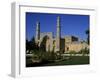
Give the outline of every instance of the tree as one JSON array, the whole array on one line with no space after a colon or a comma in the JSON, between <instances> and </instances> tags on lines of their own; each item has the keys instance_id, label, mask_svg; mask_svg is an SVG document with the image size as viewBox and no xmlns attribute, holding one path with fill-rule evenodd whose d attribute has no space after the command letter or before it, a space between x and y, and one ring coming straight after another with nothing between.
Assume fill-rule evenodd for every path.
<instances>
[{"instance_id":1,"label":"tree","mask_svg":"<svg viewBox=\"0 0 100 80\"><path fill-rule=\"evenodd\" d=\"M29 43L28 39L26 39L26 53L30 53L30 41Z\"/></svg>"},{"instance_id":2,"label":"tree","mask_svg":"<svg viewBox=\"0 0 100 80\"><path fill-rule=\"evenodd\" d=\"M29 39L26 39L26 52L29 53L32 51L38 50L40 48L36 45L34 37L34 35L30 41L27 40Z\"/></svg>"},{"instance_id":3,"label":"tree","mask_svg":"<svg viewBox=\"0 0 100 80\"><path fill-rule=\"evenodd\" d=\"M89 29L85 31L87 32L85 32L87 36L87 42L89 45L90 40L89 39L90 35L88 34L90 34L89 30Z\"/></svg>"},{"instance_id":4,"label":"tree","mask_svg":"<svg viewBox=\"0 0 100 80\"><path fill-rule=\"evenodd\" d=\"M30 47L31 45L30 49L33 50L35 47L35 40L33 36L32 39L30 41Z\"/></svg>"}]
</instances>

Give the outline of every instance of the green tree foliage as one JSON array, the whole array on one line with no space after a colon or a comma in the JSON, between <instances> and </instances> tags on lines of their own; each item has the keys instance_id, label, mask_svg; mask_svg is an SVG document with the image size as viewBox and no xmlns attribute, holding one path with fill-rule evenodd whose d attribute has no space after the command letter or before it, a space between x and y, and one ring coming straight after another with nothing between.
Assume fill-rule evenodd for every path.
<instances>
[{"instance_id":1,"label":"green tree foliage","mask_svg":"<svg viewBox=\"0 0 100 80\"><path fill-rule=\"evenodd\" d=\"M89 33L90 34L89 28L88 30L85 31L87 32L85 32L87 36L87 42L89 45L90 42L89 37L90 37Z\"/></svg>"},{"instance_id":2,"label":"green tree foliage","mask_svg":"<svg viewBox=\"0 0 100 80\"><path fill-rule=\"evenodd\" d=\"M30 50L31 45L30 44L30 40L29 42L27 38L26 40L26 53L30 53L31 49Z\"/></svg>"},{"instance_id":3,"label":"green tree foliage","mask_svg":"<svg viewBox=\"0 0 100 80\"><path fill-rule=\"evenodd\" d=\"M26 38L26 53L29 53L36 50L39 50L39 48L37 44L35 42L34 36L29 42Z\"/></svg>"},{"instance_id":4,"label":"green tree foliage","mask_svg":"<svg viewBox=\"0 0 100 80\"><path fill-rule=\"evenodd\" d=\"M81 50L77 53L84 54L89 54L89 49L86 48Z\"/></svg>"},{"instance_id":5,"label":"green tree foliage","mask_svg":"<svg viewBox=\"0 0 100 80\"><path fill-rule=\"evenodd\" d=\"M47 62L52 62L57 59L57 55L55 53L51 52L46 52L42 50L38 50L40 51L36 50L38 51L33 52L33 56L32 59L34 60L38 60L44 63Z\"/></svg>"}]
</instances>

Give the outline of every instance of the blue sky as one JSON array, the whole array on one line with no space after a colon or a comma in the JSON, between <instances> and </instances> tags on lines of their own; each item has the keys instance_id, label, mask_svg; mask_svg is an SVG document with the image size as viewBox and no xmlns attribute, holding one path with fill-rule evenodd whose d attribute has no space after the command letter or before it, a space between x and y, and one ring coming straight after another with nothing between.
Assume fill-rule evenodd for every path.
<instances>
[{"instance_id":1,"label":"blue sky","mask_svg":"<svg viewBox=\"0 0 100 80\"><path fill-rule=\"evenodd\" d=\"M72 14L59 14L43 13L36 13L26 12L26 37L29 41L34 35L35 38L36 22L39 21L40 23L40 31L43 32L53 32L55 37L56 33L56 28L57 20L57 16L60 16L61 20L61 35L62 37L68 35L66 36L70 35L68 36L73 35L78 37L82 40L86 40L87 36L85 33L86 30L89 29L89 15L78 15L74 14L76 15Z\"/></svg>"}]
</instances>

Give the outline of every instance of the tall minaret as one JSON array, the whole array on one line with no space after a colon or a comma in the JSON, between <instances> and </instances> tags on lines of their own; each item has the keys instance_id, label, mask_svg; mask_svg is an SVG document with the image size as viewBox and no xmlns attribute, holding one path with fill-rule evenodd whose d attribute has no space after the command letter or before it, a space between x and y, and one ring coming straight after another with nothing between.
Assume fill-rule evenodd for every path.
<instances>
[{"instance_id":1,"label":"tall minaret","mask_svg":"<svg viewBox=\"0 0 100 80\"><path fill-rule=\"evenodd\" d=\"M60 21L60 17L58 15L57 20L57 26L56 39L56 51L60 51L60 39L61 35L60 28L61 30L60 26L61 28Z\"/></svg>"},{"instance_id":2,"label":"tall minaret","mask_svg":"<svg viewBox=\"0 0 100 80\"><path fill-rule=\"evenodd\" d=\"M37 22L36 25L36 35L35 39L36 43L38 43L40 38L40 22Z\"/></svg>"}]
</instances>

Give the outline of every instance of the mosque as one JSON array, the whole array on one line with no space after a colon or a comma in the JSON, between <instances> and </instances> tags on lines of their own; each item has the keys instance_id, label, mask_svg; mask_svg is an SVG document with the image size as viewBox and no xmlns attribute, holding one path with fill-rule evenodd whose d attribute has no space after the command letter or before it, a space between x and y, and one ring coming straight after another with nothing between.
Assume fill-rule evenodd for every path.
<instances>
[{"instance_id":1,"label":"mosque","mask_svg":"<svg viewBox=\"0 0 100 80\"><path fill-rule=\"evenodd\" d=\"M74 36L64 36L62 39L61 34L61 20L59 19L61 19L58 15L57 19L56 32L55 30L56 34L56 36L54 39L53 34L52 32L45 32L41 33L40 30L40 22L37 22L36 25L36 32L35 41L37 45L46 51L51 51L49 52L53 51L56 52L63 51L61 52L66 53L72 51L73 51L77 52L83 49L88 48L89 50L89 45L85 42L79 41L79 38Z\"/></svg>"}]
</instances>

